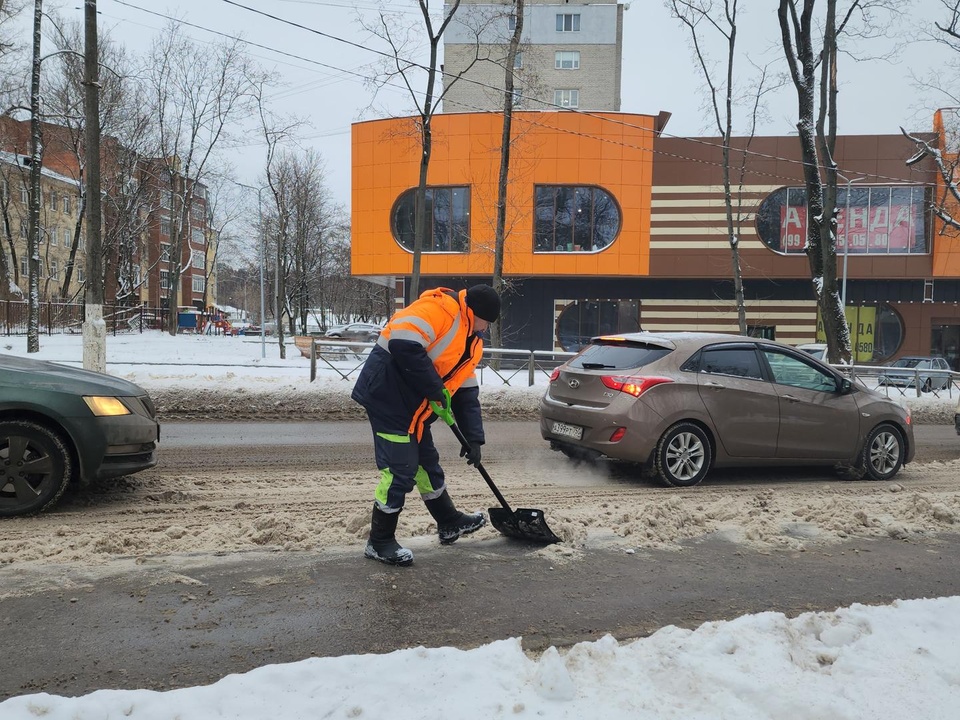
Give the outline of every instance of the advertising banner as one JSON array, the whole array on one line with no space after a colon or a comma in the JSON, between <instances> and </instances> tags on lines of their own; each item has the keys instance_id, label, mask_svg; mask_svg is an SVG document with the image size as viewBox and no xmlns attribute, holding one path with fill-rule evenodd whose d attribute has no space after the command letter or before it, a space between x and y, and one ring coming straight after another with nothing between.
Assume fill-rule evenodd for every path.
<instances>
[{"instance_id":1,"label":"advertising banner","mask_svg":"<svg viewBox=\"0 0 960 720\"><path fill-rule=\"evenodd\" d=\"M845 311L851 342L853 364L873 361L877 313L876 307L865 307L847 306ZM818 342L825 343L826 339L822 318L818 309L816 337Z\"/></svg>"}]
</instances>

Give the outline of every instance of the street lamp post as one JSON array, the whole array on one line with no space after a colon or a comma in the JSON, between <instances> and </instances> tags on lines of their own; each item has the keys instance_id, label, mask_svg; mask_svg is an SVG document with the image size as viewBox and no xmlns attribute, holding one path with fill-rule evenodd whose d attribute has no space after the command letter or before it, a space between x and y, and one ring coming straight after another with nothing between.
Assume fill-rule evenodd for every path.
<instances>
[{"instance_id":1,"label":"street lamp post","mask_svg":"<svg viewBox=\"0 0 960 720\"><path fill-rule=\"evenodd\" d=\"M256 187L233 181L238 186L257 192L258 200L259 247L259 278L260 300L260 314L261 358L265 360L265 335L266 331L265 314L264 265L265 267L265 260L262 199L262 193L263 187Z\"/></svg>"}]
</instances>

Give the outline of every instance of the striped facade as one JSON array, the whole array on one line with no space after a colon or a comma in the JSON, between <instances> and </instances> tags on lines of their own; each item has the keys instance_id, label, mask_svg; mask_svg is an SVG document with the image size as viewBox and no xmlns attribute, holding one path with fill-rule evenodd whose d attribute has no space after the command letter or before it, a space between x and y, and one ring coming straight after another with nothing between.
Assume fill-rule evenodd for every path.
<instances>
[{"instance_id":1,"label":"striped facade","mask_svg":"<svg viewBox=\"0 0 960 720\"><path fill-rule=\"evenodd\" d=\"M505 296L501 324L504 348L576 350L593 336L642 330L739 332L732 259L722 183L723 151L719 138L664 138L665 115L549 113L517 113L515 127L521 127L512 156L518 170L511 182L504 261ZM837 278L847 269L843 291L858 362L883 362L905 355L942 354L960 371L960 239L943 232L929 208L936 186L936 171L930 159L907 165L916 148L903 136L839 136L834 156L845 178L856 178L869 201L851 207L869 219L881 207L891 219L905 208L911 213L906 232L890 220L878 231L871 230L869 243L838 259ZM805 185L797 137L732 139L730 165L744 168L742 182L734 182L735 227L748 333L796 344L820 341L810 262L798 242L806 240L788 218L806 213L805 201L790 201ZM427 184L439 188L453 186L470 195L469 238L458 251L423 253L420 290L438 286L461 287L489 279L493 268L492 233L484 219L494 217L499 116L482 112L439 116L434 129L435 151ZM353 273L408 277L412 258L390 225L398 198L415 185L418 154L390 139L394 119L354 125ZM586 247L576 242L546 246L540 242L541 225L569 234L577 215L571 205L540 203L543 190L555 187L587 193L599 190L616 205L616 229L602 244ZM906 190L910 200L892 200Z\"/></svg>"}]
</instances>

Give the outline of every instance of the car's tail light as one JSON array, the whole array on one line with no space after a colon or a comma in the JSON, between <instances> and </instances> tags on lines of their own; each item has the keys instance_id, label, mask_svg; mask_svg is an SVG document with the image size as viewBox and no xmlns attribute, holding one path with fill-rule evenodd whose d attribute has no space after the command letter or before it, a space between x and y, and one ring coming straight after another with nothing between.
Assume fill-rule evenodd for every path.
<instances>
[{"instance_id":1,"label":"car's tail light","mask_svg":"<svg viewBox=\"0 0 960 720\"><path fill-rule=\"evenodd\" d=\"M555 368L557 369L554 369L550 376L549 380L551 383L555 381L559 378L560 372L560 368Z\"/></svg>"},{"instance_id":2,"label":"car's tail light","mask_svg":"<svg viewBox=\"0 0 960 720\"><path fill-rule=\"evenodd\" d=\"M626 432L626 427L618 427L611 435L609 441L612 442L619 442L624 436Z\"/></svg>"},{"instance_id":3,"label":"car's tail light","mask_svg":"<svg viewBox=\"0 0 960 720\"><path fill-rule=\"evenodd\" d=\"M620 376L602 376L601 381L606 387L638 397L651 388L657 385L667 383L672 383L673 379L667 377L651 376L638 377Z\"/></svg>"}]
</instances>

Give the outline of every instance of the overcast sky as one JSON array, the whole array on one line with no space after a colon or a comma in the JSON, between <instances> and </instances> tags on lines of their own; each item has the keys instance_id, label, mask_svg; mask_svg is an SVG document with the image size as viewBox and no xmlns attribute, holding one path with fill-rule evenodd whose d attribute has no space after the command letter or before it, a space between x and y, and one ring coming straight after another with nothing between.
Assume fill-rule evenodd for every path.
<instances>
[{"instance_id":1,"label":"overcast sky","mask_svg":"<svg viewBox=\"0 0 960 720\"><path fill-rule=\"evenodd\" d=\"M372 90L363 83L377 57L368 47L382 48L357 23L358 11L375 18L377 0L232 0L158 0L98 0L101 28L132 49L145 49L167 21L154 12L201 26L186 28L190 35L205 43L218 37L200 27L240 37L264 47L250 47L250 52L265 66L277 69L286 86L273 92L274 105L283 112L296 113L311 124L302 131L303 143L316 148L326 160L330 187L338 201L350 205L350 123L383 116L386 112L408 114L413 107L404 89L382 90L376 108L371 109ZM676 136L718 134L704 116L702 84L692 59L687 32L670 14L662 0L633 0L624 14L622 111L656 115L660 110L673 113L665 133ZM921 75L944 62L945 52L929 43L910 46L895 60L856 63L844 57L841 62L840 133L845 134L898 133L901 124L914 131L930 130L936 99L917 91L910 72ZM771 0L741 0L740 44L757 64L782 60L775 3ZM791 134L796 121L796 96L790 86L770 96L770 119L760 127L760 135ZM230 152L239 181L256 185L264 160L264 147L256 142L256 132L249 133L250 142ZM936 0L914 0L914 13L898 24L902 29L942 16ZM388 0L391 11L404 13L411 23L420 22L415 0ZM258 14L240 4L355 43L358 47ZM62 13L82 20L82 5L65 1ZM283 56L274 49L302 58Z\"/></svg>"}]
</instances>

